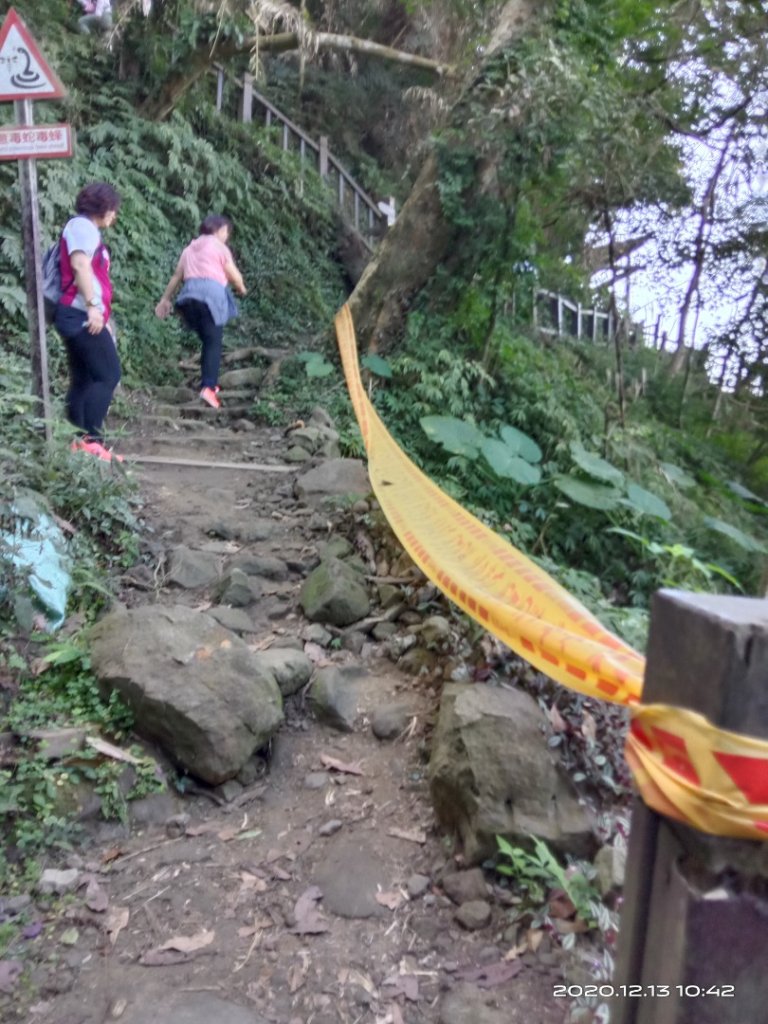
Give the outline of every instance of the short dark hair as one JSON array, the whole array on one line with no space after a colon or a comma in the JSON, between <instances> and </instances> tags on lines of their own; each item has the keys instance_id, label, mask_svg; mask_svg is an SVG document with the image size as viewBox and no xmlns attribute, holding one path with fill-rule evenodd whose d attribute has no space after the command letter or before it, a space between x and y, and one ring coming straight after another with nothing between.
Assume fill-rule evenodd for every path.
<instances>
[{"instance_id":1,"label":"short dark hair","mask_svg":"<svg viewBox=\"0 0 768 1024\"><path fill-rule=\"evenodd\" d=\"M204 218L200 225L199 230L199 235L211 235L223 227L228 227L231 231L233 227L232 221L226 216L219 214L210 214Z\"/></svg>"},{"instance_id":2,"label":"short dark hair","mask_svg":"<svg viewBox=\"0 0 768 1024\"><path fill-rule=\"evenodd\" d=\"M76 197L75 210L77 214L94 217L102 217L111 211L117 211L121 204L121 198L118 192L110 185L104 182L94 182L84 187Z\"/></svg>"}]
</instances>

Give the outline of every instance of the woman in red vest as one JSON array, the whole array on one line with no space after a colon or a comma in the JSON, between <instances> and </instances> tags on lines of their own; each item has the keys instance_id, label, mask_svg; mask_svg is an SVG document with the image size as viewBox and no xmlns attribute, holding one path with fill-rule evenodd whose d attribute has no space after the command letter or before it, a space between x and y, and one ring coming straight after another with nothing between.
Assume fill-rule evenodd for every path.
<instances>
[{"instance_id":1,"label":"woman in red vest","mask_svg":"<svg viewBox=\"0 0 768 1024\"><path fill-rule=\"evenodd\" d=\"M101 230L114 225L121 200L119 194L110 184L100 182L86 185L77 196L75 206L76 215L67 222L60 239L60 258L62 293L53 322L66 344L71 384L66 398L68 418L79 429L79 435L71 444L72 451L82 451L105 461L112 461L113 455L103 444L103 422L122 373L114 338L109 326L112 298L109 251L102 241Z\"/></svg>"}]
</instances>

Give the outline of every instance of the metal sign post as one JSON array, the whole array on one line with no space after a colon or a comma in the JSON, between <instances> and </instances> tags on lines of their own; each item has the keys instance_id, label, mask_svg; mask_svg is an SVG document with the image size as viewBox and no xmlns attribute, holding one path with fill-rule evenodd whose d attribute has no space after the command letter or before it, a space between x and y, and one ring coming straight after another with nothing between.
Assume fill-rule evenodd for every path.
<instances>
[{"instance_id":1,"label":"metal sign post","mask_svg":"<svg viewBox=\"0 0 768 1024\"><path fill-rule=\"evenodd\" d=\"M0 28L0 101L14 101L16 125L0 126L0 160L18 159L24 255L33 393L39 398L45 426L46 440L51 440L51 414L41 262L41 246L36 157L67 157L72 155L71 134L68 124L34 128L33 100L62 98L66 92L58 77L45 60L27 27L16 11L12 7Z\"/></svg>"},{"instance_id":2,"label":"metal sign post","mask_svg":"<svg viewBox=\"0 0 768 1024\"><path fill-rule=\"evenodd\" d=\"M36 160L32 157L18 160L24 249L24 260L30 345L30 355L33 393L41 401L46 440L51 441L51 412L47 344L42 286L41 253L41 241ZM33 124L33 110L31 100L25 99L14 102L17 124L23 126Z\"/></svg>"}]
</instances>

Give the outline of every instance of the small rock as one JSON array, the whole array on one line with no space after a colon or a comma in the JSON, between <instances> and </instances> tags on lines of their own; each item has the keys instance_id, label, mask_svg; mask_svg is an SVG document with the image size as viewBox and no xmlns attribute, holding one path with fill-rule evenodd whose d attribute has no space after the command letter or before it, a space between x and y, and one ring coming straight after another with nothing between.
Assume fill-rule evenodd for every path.
<instances>
[{"instance_id":1,"label":"small rock","mask_svg":"<svg viewBox=\"0 0 768 1024\"><path fill-rule=\"evenodd\" d=\"M48 869L44 870L36 886L41 893L59 895L76 889L81 873L75 868L64 870Z\"/></svg>"},{"instance_id":2,"label":"small rock","mask_svg":"<svg viewBox=\"0 0 768 1024\"><path fill-rule=\"evenodd\" d=\"M309 704L318 719L343 732L352 732L357 715L357 689L354 683L344 677L340 671L333 667L326 667L319 670L309 691Z\"/></svg>"},{"instance_id":3,"label":"small rock","mask_svg":"<svg viewBox=\"0 0 768 1024\"><path fill-rule=\"evenodd\" d=\"M321 560L332 558L343 559L349 556L353 553L354 549L351 543L345 538L341 536L333 536L327 541L318 543L317 548L318 555Z\"/></svg>"},{"instance_id":4,"label":"small rock","mask_svg":"<svg viewBox=\"0 0 768 1024\"><path fill-rule=\"evenodd\" d=\"M323 789L330 781L330 776L325 772L311 772L304 777L303 784L306 789Z\"/></svg>"},{"instance_id":5,"label":"small rock","mask_svg":"<svg viewBox=\"0 0 768 1024\"><path fill-rule=\"evenodd\" d=\"M328 647L331 643L334 637L320 623L313 623L305 628L301 634L303 641L311 643L315 643L323 647Z\"/></svg>"},{"instance_id":6,"label":"small rock","mask_svg":"<svg viewBox=\"0 0 768 1024\"><path fill-rule=\"evenodd\" d=\"M424 620L421 629L421 635L422 641L426 647L431 649L438 648L445 644L451 638L451 626L447 619L442 616L434 615Z\"/></svg>"},{"instance_id":7,"label":"small rock","mask_svg":"<svg viewBox=\"0 0 768 1024\"><path fill-rule=\"evenodd\" d=\"M252 632L254 629L254 624L249 615L241 608L237 608L225 606L214 606L208 610L207 614L226 628L237 633Z\"/></svg>"},{"instance_id":8,"label":"small rock","mask_svg":"<svg viewBox=\"0 0 768 1024\"><path fill-rule=\"evenodd\" d=\"M215 788L216 793L229 803L236 799L243 791L243 787L239 782L234 779L230 779Z\"/></svg>"},{"instance_id":9,"label":"small rock","mask_svg":"<svg viewBox=\"0 0 768 1024\"><path fill-rule=\"evenodd\" d=\"M398 630L398 626L393 622L378 622L372 629L371 634L375 640L382 642L393 636Z\"/></svg>"},{"instance_id":10,"label":"small rock","mask_svg":"<svg viewBox=\"0 0 768 1024\"><path fill-rule=\"evenodd\" d=\"M267 766L264 758L259 755L254 755L245 763L239 771L236 777L236 781L245 788L251 786L266 774Z\"/></svg>"},{"instance_id":11,"label":"small rock","mask_svg":"<svg viewBox=\"0 0 768 1024\"><path fill-rule=\"evenodd\" d=\"M443 889L448 897L456 904L463 904L470 901L483 900L487 899L488 888L482 868L474 868L469 870L446 873L441 880Z\"/></svg>"},{"instance_id":12,"label":"small rock","mask_svg":"<svg viewBox=\"0 0 768 1024\"><path fill-rule=\"evenodd\" d=\"M454 916L458 923L467 930L472 931L478 930L483 928L491 921L491 907L485 900L471 900L461 905L456 912Z\"/></svg>"},{"instance_id":13,"label":"small rock","mask_svg":"<svg viewBox=\"0 0 768 1024\"><path fill-rule=\"evenodd\" d=\"M408 879L407 886L408 893L411 899L417 899L426 893L430 885L430 880L427 876L419 874L414 874Z\"/></svg>"},{"instance_id":14,"label":"small rock","mask_svg":"<svg viewBox=\"0 0 768 1024\"><path fill-rule=\"evenodd\" d=\"M338 819L333 819L320 826L317 833L322 836L331 836L338 832L343 826L343 822Z\"/></svg>"},{"instance_id":15,"label":"small rock","mask_svg":"<svg viewBox=\"0 0 768 1024\"><path fill-rule=\"evenodd\" d=\"M411 714L411 710L408 705L400 704L389 705L376 709L371 717L371 728L373 733L378 739L385 740L393 739L402 734L408 724Z\"/></svg>"},{"instance_id":16,"label":"small rock","mask_svg":"<svg viewBox=\"0 0 768 1024\"><path fill-rule=\"evenodd\" d=\"M165 825L166 835L170 838L177 838L185 834L186 828L190 819L188 814L184 813L175 815L167 820Z\"/></svg>"},{"instance_id":17,"label":"small rock","mask_svg":"<svg viewBox=\"0 0 768 1024\"><path fill-rule=\"evenodd\" d=\"M366 642L364 633L353 631L343 636L341 645L343 649L347 650L356 655L360 655Z\"/></svg>"},{"instance_id":18,"label":"small rock","mask_svg":"<svg viewBox=\"0 0 768 1024\"><path fill-rule=\"evenodd\" d=\"M27 894L19 894L0 901L0 913L10 916L16 916L32 904L32 898Z\"/></svg>"}]
</instances>

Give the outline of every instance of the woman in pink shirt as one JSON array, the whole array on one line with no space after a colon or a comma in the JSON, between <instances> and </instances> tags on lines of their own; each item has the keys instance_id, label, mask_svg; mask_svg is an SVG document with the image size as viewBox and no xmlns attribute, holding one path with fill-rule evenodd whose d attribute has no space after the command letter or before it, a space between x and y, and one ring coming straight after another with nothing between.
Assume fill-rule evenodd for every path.
<instances>
[{"instance_id":1,"label":"woman in pink shirt","mask_svg":"<svg viewBox=\"0 0 768 1024\"><path fill-rule=\"evenodd\" d=\"M172 298L177 288L183 285L175 304L187 326L199 336L202 344L200 397L214 408L220 408L218 377L221 358L224 325L237 314L237 307L231 293L230 286L234 287L241 296L246 294L245 285L227 244L232 228L232 222L225 216L213 214L205 218L200 226L200 235L184 249L175 270L154 312L161 320L169 315L173 307Z\"/></svg>"}]
</instances>

